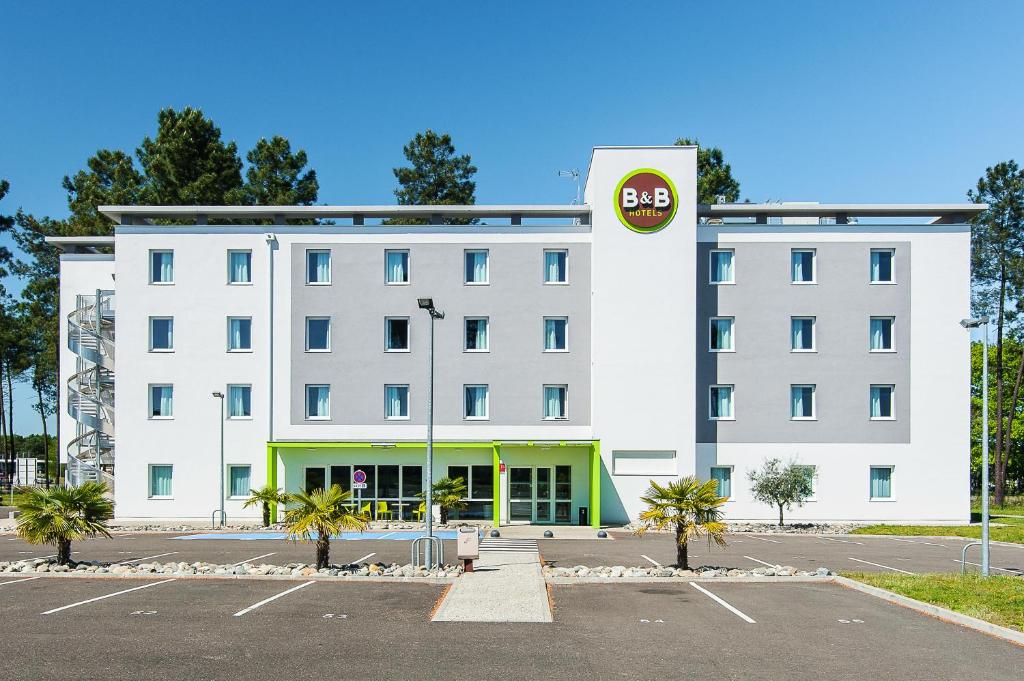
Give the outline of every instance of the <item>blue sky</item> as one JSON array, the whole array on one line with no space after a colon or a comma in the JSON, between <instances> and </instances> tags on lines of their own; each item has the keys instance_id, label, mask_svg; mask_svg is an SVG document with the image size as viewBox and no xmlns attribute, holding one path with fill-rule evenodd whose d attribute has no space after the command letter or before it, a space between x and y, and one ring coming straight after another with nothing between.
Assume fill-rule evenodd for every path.
<instances>
[{"instance_id":1,"label":"blue sky","mask_svg":"<svg viewBox=\"0 0 1024 681\"><path fill-rule=\"evenodd\" d=\"M1024 3L939 0L894 2L518 2L356 3L206 2L144 3L106 1L102 3L6 3L3 12L5 64L0 72L0 175L13 185L0 210L65 216L66 204L60 178L79 169L98 147L134 149L145 135L154 133L156 113L162 107L200 106L245 153L259 137L281 134L308 152L325 203L390 203L403 143L425 127L448 131L478 167L478 203L567 203L575 196L572 183L555 175L558 168L586 168L592 145L664 144L686 135L723 148L742 187L742 198L866 202L944 202L961 200L987 166L1012 157L1024 162L1024 55L1019 48ZM21 433L39 429L24 399L15 425Z\"/></svg>"}]
</instances>

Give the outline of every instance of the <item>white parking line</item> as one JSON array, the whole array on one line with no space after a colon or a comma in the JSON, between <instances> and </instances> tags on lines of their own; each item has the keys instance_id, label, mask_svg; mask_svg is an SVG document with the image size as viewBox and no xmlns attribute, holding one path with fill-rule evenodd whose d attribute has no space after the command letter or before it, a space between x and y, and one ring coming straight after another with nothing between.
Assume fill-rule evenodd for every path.
<instances>
[{"instance_id":1,"label":"white parking line","mask_svg":"<svg viewBox=\"0 0 1024 681\"><path fill-rule=\"evenodd\" d=\"M899 542L919 544L948 548L948 546L944 544L937 544L930 542L919 541L899 538L890 537L891 540Z\"/></svg>"},{"instance_id":2,"label":"white parking line","mask_svg":"<svg viewBox=\"0 0 1024 681\"><path fill-rule=\"evenodd\" d=\"M1002 571L1017 575L1024 575L1024 570L1014 569L1002 568L995 566L990 565L990 569ZM975 563L970 561L966 561L966 564L981 567L981 563ZM957 563L961 563L960 559L951 559Z\"/></svg>"},{"instance_id":3,"label":"white parking line","mask_svg":"<svg viewBox=\"0 0 1024 681\"><path fill-rule=\"evenodd\" d=\"M394 532L388 532L377 538L379 539L383 539L396 533Z\"/></svg>"},{"instance_id":4,"label":"white parking line","mask_svg":"<svg viewBox=\"0 0 1024 681\"><path fill-rule=\"evenodd\" d=\"M744 555L743 557L755 562L759 563L768 567L775 567L775 565L749 556Z\"/></svg>"},{"instance_id":5,"label":"white parking line","mask_svg":"<svg viewBox=\"0 0 1024 681\"><path fill-rule=\"evenodd\" d=\"M652 564L657 567L662 567L662 564L643 554L640 554L642 558L643 558Z\"/></svg>"},{"instance_id":6,"label":"white parking line","mask_svg":"<svg viewBox=\"0 0 1024 681\"><path fill-rule=\"evenodd\" d=\"M357 564L377 554L374 552L355 560L350 564Z\"/></svg>"},{"instance_id":7,"label":"white parking line","mask_svg":"<svg viewBox=\"0 0 1024 681\"><path fill-rule=\"evenodd\" d=\"M252 605L234 614L233 617L240 617L264 605L280 598L288 594L316 583L313 581L309 581L286 590Z\"/></svg>"},{"instance_id":8,"label":"white parking line","mask_svg":"<svg viewBox=\"0 0 1024 681\"><path fill-rule=\"evenodd\" d=\"M693 582L689 582L690 585L699 591L703 593L748 623L756 623L754 620L716 595L705 589Z\"/></svg>"},{"instance_id":9,"label":"white parking line","mask_svg":"<svg viewBox=\"0 0 1024 681\"><path fill-rule=\"evenodd\" d=\"M910 575L916 574L916 573L872 562L850 557L850 560L874 566Z\"/></svg>"},{"instance_id":10,"label":"white parking line","mask_svg":"<svg viewBox=\"0 0 1024 681\"><path fill-rule=\"evenodd\" d=\"M244 560L234 564L234 566L241 565L245 563L251 563L251 562L259 559L268 557L276 554L276 552L272 552L270 553L264 554Z\"/></svg>"},{"instance_id":11,"label":"white parking line","mask_svg":"<svg viewBox=\"0 0 1024 681\"><path fill-rule=\"evenodd\" d=\"M149 559L171 555L176 554L180 552L175 551L173 552L163 553L134 559L126 560L115 564L122 565L130 563L137 562Z\"/></svg>"},{"instance_id":12,"label":"white parking line","mask_svg":"<svg viewBox=\"0 0 1024 681\"><path fill-rule=\"evenodd\" d=\"M862 542L853 541L827 537L819 537L820 539L834 542L851 544L864 545Z\"/></svg>"},{"instance_id":13,"label":"white parking line","mask_svg":"<svg viewBox=\"0 0 1024 681\"><path fill-rule=\"evenodd\" d=\"M0 586L16 583L35 580L43 578L41 576L32 577L10 580L0 581Z\"/></svg>"},{"instance_id":14,"label":"white parking line","mask_svg":"<svg viewBox=\"0 0 1024 681\"><path fill-rule=\"evenodd\" d=\"M781 541L777 540L760 537L755 536L751 536L750 538L762 541L774 543L782 543Z\"/></svg>"},{"instance_id":15,"label":"white parking line","mask_svg":"<svg viewBox=\"0 0 1024 681\"><path fill-rule=\"evenodd\" d=\"M93 598L63 606L43 612L42 615L47 615L51 614L86 604L102 600L116 596L136 591L167 583L176 581L176 579L161 580L163 581L149 583L144 585L116 592Z\"/></svg>"}]
</instances>

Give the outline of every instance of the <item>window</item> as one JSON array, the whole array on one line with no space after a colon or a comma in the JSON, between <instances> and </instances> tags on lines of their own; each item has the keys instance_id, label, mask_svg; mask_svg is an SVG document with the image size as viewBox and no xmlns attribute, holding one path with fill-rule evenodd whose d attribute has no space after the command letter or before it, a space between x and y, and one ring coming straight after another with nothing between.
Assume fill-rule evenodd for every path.
<instances>
[{"instance_id":1,"label":"window","mask_svg":"<svg viewBox=\"0 0 1024 681\"><path fill-rule=\"evenodd\" d=\"M894 259L894 251L891 249L872 249L870 255L870 282L874 284L883 283L894 283L893 269Z\"/></svg>"},{"instance_id":2,"label":"window","mask_svg":"<svg viewBox=\"0 0 1024 681\"><path fill-rule=\"evenodd\" d=\"M228 465L228 497L235 499L248 498L251 494L251 465Z\"/></svg>"},{"instance_id":3,"label":"window","mask_svg":"<svg viewBox=\"0 0 1024 681\"><path fill-rule=\"evenodd\" d=\"M735 283L734 274L734 250L712 250L710 253L710 276L709 280L711 284L730 284Z\"/></svg>"},{"instance_id":4,"label":"window","mask_svg":"<svg viewBox=\"0 0 1024 681\"><path fill-rule=\"evenodd\" d=\"M815 352L815 317L791 317L791 351L796 352Z\"/></svg>"},{"instance_id":5,"label":"window","mask_svg":"<svg viewBox=\"0 0 1024 681\"><path fill-rule=\"evenodd\" d=\"M871 352L894 352L894 347L893 334L894 318L890 317L871 317L870 321L869 340L869 347Z\"/></svg>"},{"instance_id":6,"label":"window","mask_svg":"<svg viewBox=\"0 0 1024 681\"><path fill-rule=\"evenodd\" d=\"M406 250L385 250L385 283L389 285L404 285L409 283L409 252Z\"/></svg>"},{"instance_id":7,"label":"window","mask_svg":"<svg viewBox=\"0 0 1024 681\"><path fill-rule=\"evenodd\" d=\"M173 418L173 385L149 385L150 401L150 419L168 419Z\"/></svg>"},{"instance_id":8,"label":"window","mask_svg":"<svg viewBox=\"0 0 1024 681\"><path fill-rule=\"evenodd\" d=\"M385 385L385 419L404 420L409 418L409 385Z\"/></svg>"},{"instance_id":9,"label":"window","mask_svg":"<svg viewBox=\"0 0 1024 681\"><path fill-rule=\"evenodd\" d=\"M794 467L805 474L810 481L811 489L811 494L807 499L807 501L816 501L817 483L817 477L816 466L812 465L798 465Z\"/></svg>"},{"instance_id":10,"label":"window","mask_svg":"<svg viewBox=\"0 0 1024 681\"><path fill-rule=\"evenodd\" d=\"M467 317L465 320L465 329L464 350L468 352L486 352L489 350L488 339L488 318L484 317L476 318Z\"/></svg>"},{"instance_id":11,"label":"window","mask_svg":"<svg viewBox=\"0 0 1024 681\"><path fill-rule=\"evenodd\" d=\"M544 352L563 352L567 351L567 318L563 317L546 317L544 320Z\"/></svg>"},{"instance_id":12,"label":"window","mask_svg":"<svg viewBox=\"0 0 1024 681\"><path fill-rule=\"evenodd\" d=\"M392 352L409 352L409 318L385 318L385 351Z\"/></svg>"},{"instance_id":13,"label":"window","mask_svg":"<svg viewBox=\"0 0 1024 681\"><path fill-rule=\"evenodd\" d=\"M331 322L329 317L306 317L306 352L329 352L331 348Z\"/></svg>"},{"instance_id":14,"label":"window","mask_svg":"<svg viewBox=\"0 0 1024 681\"><path fill-rule=\"evenodd\" d=\"M481 285L488 284L488 250L465 250L465 276L464 280L466 284L477 285Z\"/></svg>"},{"instance_id":15,"label":"window","mask_svg":"<svg viewBox=\"0 0 1024 681\"><path fill-rule=\"evenodd\" d=\"M734 402L733 398L734 388L732 385L712 385L709 391L709 418L712 420L734 420Z\"/></svg>"},{"instance_id":16,"label":"window","mask_svg":"<svg viewBox=\"0 0 1024 681\"><path fill-rule=\"evenodd\" d=\"M173 317L149 317L150 333L150 352L168 352L173 351Z\"/></svg>"},{"instance_id":17,"label":"window","mask_svg":"<svg viewBox=\"0 0 1024 681\"><path fill-rule=\"evenodd\" d=\"M489 391L487 385L466 385L464 388L464 418L468 420L485 420L489 418Z\"/></svg>"},{"instance_id":18,"label":"window","mask_svg":"<svg viewBox=\"0 0 1024 681\"><path fill-rule=\"evenodd\" d=\"M172 465L149 465L149 498L172 498L172 489L173 469Z\"/></svg>"},{"instance_id":19,"label":"window","mask_svg":"<svg viewBox=\"0 0 1024 681\"><path fill-rule=\"evenodd\" d=\"M872 466L870 469L870 500L888 500L892 499L892 466Z\"/></svg>"},{"instance_id":20,"label":"window","mask_svg":"<svg viewBox=\"0 0 1024 681\"><path fill-rule=\"evenodd\" d=\"M457 465L448 467L447 476L453 479L462 477L467 489L467 496L463 497L465 507L461 509L453 509L449 518L460 520L480 520L492 518L493 512L494 472L493 466L483 465Z\"/></svg>"},{"instance_id":21,"label":"window","mask_svg":"<svg viewBox=\"0 0 1024 681\"><path fill-rule=\"evenodd\" d=\"M173 284L174 280L173 275L173 251L167 250L154 250L150 252L150 284Z\"/></svg>"},{"instance_id":22,"label":"window","mask_svg":"<svg viewBox=\"0 0 1024 681\"><path fill-rule=\"evenodd\" d=\"M734 340L733 335L734 317L715 317L710 319L710 329L709 350L712 352L730 352L734 351Z\"/></svg>"},{"instance_id":23,"label":"window","mask_svg":"<svg viewBox=\"0 0 1024 681\"><path fill-rule=\"evenodd\" d=\"M252 252L248 250L228 250L228 280L229 284L252 284L251 271Z\"/></svg>"},{"instance_id":24,"label":"window","mask_svg":"<svg viewBox=\"0 0 1024 681\"><path fill-rule=\"evenodd\" d=\"M815 250L811 249L793 249L791 253L791 265L792 283L797 284L811 284L815 283Z\"/></svg>"},{"instance_id":25,"label":"window","mask_svg":"<svg viewBox=\"0 0 1024 681\"><path fill-rule=\"evenodd\" d=\"M568 250L544 250L544 284L568 284L567 262Z\"/></svg>"},{"instance_id":26,"label":"window","mask_svg":"<svg viewBox=\"0 0 1024 681\"><path fill-rule=\"evenodd\" d=\"M545 385L543 389L543 418L546 420L563 420L567 419L567 385Z\"/></svg>"},{"instance_id":27,"label":"window","mask_svg":"<svg viewBox=\"0 0 1024 681\"><path fill-rule=\"evenodd\" d=\"M890 385L872 385L870 388L870 418L873 420L892 420L895 418L893 405L894 397L894 386Z\"/></svg>"},{"instance_id":28,"label":"window","mask_svg":"<svg viewBox=\"0 0 1024 681\"><path fill-rule=\"evenodd\" d=\"M310 285L329 285L331 282L331 252L328 250L306 250L306 283Z\"/></svg>"},{"instance_id":29,"label":"window","mask_svg":"<svg viewBox=\"0 0 1024 681\"><path fill-rule=\"evenodd\" d=\"M721 497L731 498L731 483L732 467L726 466L715 466L710 468L711 479L716 481L717 485L717 495Z\"/></svg>"},{"instance_id":30,"label":"window","mask_svg":"<svg viewBox=\"0 0 1024 681\"><path fill-rule=\"evenodd\" d=\"M811 420L815 419L815 385L791 385L791 419L796 420Z\"/></svg>"},{"instance_id":31,"label":"window","mask_svg":"<svg viewBox=\"0 0 1024 681\"><path fill-rule=\"evenodd\" d=\"M252 350L251 339L251 329L252 323L251 318L243 317L228 317L228 352L248 352Z\"/></svg>"},{"instance_id":32,"label":"window","mask_svg":"<svg viewBox=\"0 0 1024 681\"><path fill-rule=\"evenodd\" d=\"M305 385L306 401L306 413L305 415L307 420L330 420L330 385Z\"/></svg>"},{"instance_id":33,"label":"window","mask_svg":"<svg viewBox=\"0 0 1024 681\"><path fill-rule=\"evenodd\" d=\"M251 408L251 393L252 389L250 385L229 385L227 388L227 417L230 419L251 419L252 415Z\"/></svg>"}]
</instances>

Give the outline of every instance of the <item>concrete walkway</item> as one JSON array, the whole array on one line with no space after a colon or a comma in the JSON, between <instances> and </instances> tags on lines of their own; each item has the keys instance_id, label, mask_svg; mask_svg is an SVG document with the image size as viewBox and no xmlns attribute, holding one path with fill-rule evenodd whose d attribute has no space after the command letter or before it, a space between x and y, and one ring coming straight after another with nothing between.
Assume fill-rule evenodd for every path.
<instances>
[{"instance_id":1,"label":"concrete walkway","mask_svg":"<svg viewBox=\"0 0 1024 681\"><path fill-rule=\"evenodd\" d=\"M456 581L435 614L432 621L491 622L551 622L552 618L545 581L542 575L539 555L535 552L503 552L481 551L480 558L475 561L475 572L464 574Z\"/></svg>"}]
</instances>

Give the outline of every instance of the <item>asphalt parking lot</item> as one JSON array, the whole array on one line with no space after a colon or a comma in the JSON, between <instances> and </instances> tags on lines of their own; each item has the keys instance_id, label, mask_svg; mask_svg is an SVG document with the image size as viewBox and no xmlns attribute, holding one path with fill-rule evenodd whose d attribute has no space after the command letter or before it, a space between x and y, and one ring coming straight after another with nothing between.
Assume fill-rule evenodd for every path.
<instances>
[{"instance_id":1,"label":"asphalt parking lot","mask_svg":"<svg viewBox=\"0 0 1024 681\"><path fill-rule=\"evenodd\" d=\"M709 678L724 679L949 679L953 678L1020 679L1024 673L1024 655L1017 646L827 583L760 584L714 583L663 583L553 586L553 624L429 623L429 615L445 587L418 583L365 583L288 580L88 579L12 576L0 579L5 629L0 646L6 664L0 666L0 679L99 678L237 679L247 674L261 678L436 679L556 678L563 679Z\"/></svg>"}]
</instances>

